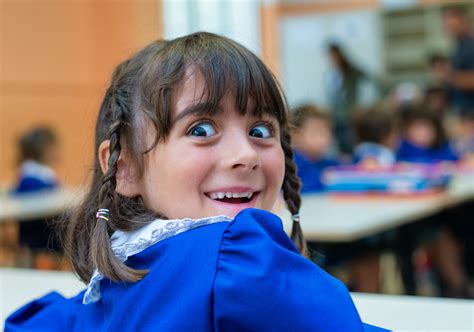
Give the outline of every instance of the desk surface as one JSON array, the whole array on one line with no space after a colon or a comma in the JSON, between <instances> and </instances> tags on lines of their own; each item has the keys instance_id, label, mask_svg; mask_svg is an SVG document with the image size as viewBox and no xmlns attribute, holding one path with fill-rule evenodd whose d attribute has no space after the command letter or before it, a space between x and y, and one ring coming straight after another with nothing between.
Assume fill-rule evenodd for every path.
<instances>
[{"instance_id":1,"label":"desk surface","mask_svg":"<svg viewBox=\"0 0 474 332\"><path fill-rule=\"evenodd\" d=\"M354 196L341 198L328 195L312 195L303 197L302 205L300 213L304 235L307 240L330 242L348 242L405 224L426 216L432 215L444 209L474 198L474 175L456 176L448 191L427 196L394 198L389 196L381 197ZM290 229L290 218L287 213L283 213L282 218L285 222L285 228Z\"/></svg>"},{"instance_id":2,"label":"desk surface","mask_svg":"<svg viewBox=\"0 0 474 332\"><path fill-rule=\"evenodd\" d=\"M364 322L398 330L474 331L474 300L459 300L400 296L378 295L355 293L351 295ZM74 295L85 287L72 273L62 272L50 272L20 269L0 269L0 319L1 323L13 311L30 300L43 295L48 292L54 290L58 291L65 296L69 297Z\"/></svg>"},{"instance_id":3,"label":"desk surface","mask_svg":"<svg viewBox=\"0 0 474 332\"><path fill-rule=\"evenodd\" d=\"M474 198L474 175L458 175L454 179L448 191L429 196L406 198L393 198L389 196L382 198L365 198L361 197L343 198L332 197L328 195L316 195L303 197L302 207L300 212L304 234L307 240L329 242L348 242L405 224L426 216L432 215L446 208ZM47 194L26 196L20 199L0 198L0 223L14 219L22 221L33 217L42 217L55 215L64 211L69 207L77 205L81 196L80 191L64 190ZM280 213L285 223L285 228L289 231L291 222L287 212Z\"/></svg>"},{"instance_id":4,"label":"desk surface","mask_svg":"<svg viewBox=\"0 0 474 332\"><path fill-rule=\"evenodd\" d=\"M78 190L60 189L62 190L48 191L37 193L27 194L17 197L0 196L0 223L12 220L21 221L30 219L48 217L58 215L66 211L70 208L77 206L84 192Z\"/></svg>"}]
</instances>

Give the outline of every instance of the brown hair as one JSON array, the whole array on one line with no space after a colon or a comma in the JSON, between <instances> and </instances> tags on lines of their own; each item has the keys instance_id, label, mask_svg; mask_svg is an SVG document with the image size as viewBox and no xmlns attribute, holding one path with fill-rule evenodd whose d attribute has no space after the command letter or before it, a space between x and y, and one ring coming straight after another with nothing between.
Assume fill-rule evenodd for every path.
<instances>
[{"instance_id":1,"label":"brown hair","mask_svg":"<svg viewBox=\"0 0 474 332\"><path fill-rule=\"evenodd\" d=\"M393 112L378 105L359 109L354 112L353 123L355 132L358 142L368 142L382 144L387 137L396 129L396 119Z\"/></svg>"},{"instance_id":2,"label":"brown hair","mask_svg":"<svg viewBox=\"0 0 474 332\"><path fill-rule=\"evenodd\" d=\"M332 123L330 114L328 112L324 111L313 105L308 104L304 104L294 108L290 114L290 120L291 124L294 128L301 129L308 120L312 118L319 119L327 122L330 127Z\"/></svg>"},{"instance_id":3,"label":"brown hair","mask_svg":"<svg viewBox=\"0 0 474 332\"><path fill-rule=\"evenodd\" d=\"M233 92L238 111L243 115L248 111L247 102L251 97L257 106L250 111L258 116L266 113L276 117L281 127L281 143L285 156L285 175L282 189L284 198L291 213L297 215L301 202L299 194L300 185L293 159L288 125L286 101L274 77L263 63L252 53L234 41L214 34L201 32L172 40L155 42L118 66L114 72L110 86L103 100L96 126L95 153L97 157L99 145L105 140L110 139L110 154L107 171L103 175L96 157L91 188L82 205L67 227L66 233L66 246L75 269L83 281L88 282L94 269L98 269L102 275L112 280L133 282L141 279L147 272L130 268L116 258L110 245L110 235L117 230L128 231L137 229L158 217L167 218L156 211L148 210L140 197L124 197L115 192L117 163L121 153L126 153L138 167L141 176L144 169L143 156L161 141L165 140L171 128L171 94L181 84L186 69L191 68L200 72L204 76L206 89L201 98L207 106L203 113L210 115L220 112L219 103L226 93ZM305 246L300 225L294 221L291 237L300 251ZM151 124L155 131L155 138L152 146L145 146L143 134L145 123ZM110 209L109 221L97 220L96 213L99 208Z\"/></svg>"},{"instance_id":4,"label":"brown hair","mask_svg":"<svg viewBox=\"0 0 474 332\"><path fill-rule=\"evenodd\" d=\"M18 142L19 154L20 154L19 159L20 163L28 159L29 159L42 163L44 160L44 155L47 148L56 144L57 138L53 130L47 127L38 127L30 130L25 133L19 138Z\"/></svg>"}]
</instances>

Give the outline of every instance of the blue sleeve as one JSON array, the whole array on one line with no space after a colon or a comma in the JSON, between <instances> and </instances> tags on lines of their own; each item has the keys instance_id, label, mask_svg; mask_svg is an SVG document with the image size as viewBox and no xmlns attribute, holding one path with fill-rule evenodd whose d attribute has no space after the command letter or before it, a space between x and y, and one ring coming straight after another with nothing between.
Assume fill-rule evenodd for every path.
<instances>
[{"instance_id":1,"label":"blue sleeve","mask_svg":"<svg viewBox=\"0 0 474 332\"><path fill-rule=\"evenodd\" d=\"M447 143L446 143L442 150L443 150L441 159L448 161L458 161L459 159L459 157L455 151L453 147L451 142Z\"/></svg>"},{"instance_id":2,"label":"blue sleeve","mask_svg":"<svg viewBox=\"0 0 474 332\"><path fill-rule=\"evenodd\" d=\"M75 323L76 315L81 306L82 292L77 296L71 299L67 299L56 292L52 292L44 296L25 305L10 315L5 322L5 332L47 331L70 331Z\"/></svg>"},{"instance_id":3,"label":"blue sleeve","mask_svg":"<svg viewBox=\"0 0 474 332\"><path fill-rule=\"evenodd\" d=\"M313 331L382 331L377 328L363 325L346 287L338 280L330 276L317 266L300 255L291 241L284 232L281 220L276 216L268 212L254 209L248 209L241 212L228 227L224 233L221 244L217 270L213 291L214 305L214 320L216 331Z\"/></svg>"}]
</instances>

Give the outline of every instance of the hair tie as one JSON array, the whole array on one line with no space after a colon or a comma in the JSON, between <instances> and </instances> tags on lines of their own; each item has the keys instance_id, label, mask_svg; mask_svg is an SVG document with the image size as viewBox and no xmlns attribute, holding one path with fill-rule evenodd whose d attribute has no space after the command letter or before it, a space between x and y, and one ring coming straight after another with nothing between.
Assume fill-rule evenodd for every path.
<instances>
[{"instance_id":1,"label":"hair tie","mask_svg":"<svg viewBox=\"0 0 474 332\"><path fill-rule=\"evenodd\" d=\"M299 224L300 220L300 216L297 212L297 214L293 214L291 217L291 218L293 222L298 222Z\"/></svg>"},{"instance_id":2,"label":"hair tie","mask_svg":"<svg viewBox=\"0 0 474 332\"><path fill-rule=\"evenodd\" d=\"M101 210L100 208L96 214L96 218L98 219L102 219L106 221L110 220L109 219L109 209L102 208Z\"/></svg>"}]
</instances>

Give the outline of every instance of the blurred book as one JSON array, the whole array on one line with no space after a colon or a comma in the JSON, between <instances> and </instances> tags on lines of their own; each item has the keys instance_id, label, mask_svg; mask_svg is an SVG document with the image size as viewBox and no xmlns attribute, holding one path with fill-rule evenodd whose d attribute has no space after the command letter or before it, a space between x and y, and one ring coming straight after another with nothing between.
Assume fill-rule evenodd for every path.
<instances>
[{"instance_id":1,"label":"blurred book","mask_svg":"<svg viewBox=\"0 0 474 332\"><path fill-rule=\"evenodd\" d=\"M355 165L331 167L324 172L322 180L326 190L330 193L375 193L399 195L439 192L446 189L452 177L451 170L443 165L402 164L389 167L380 167L368 168Z\"/></svg>"}]
</instances>

